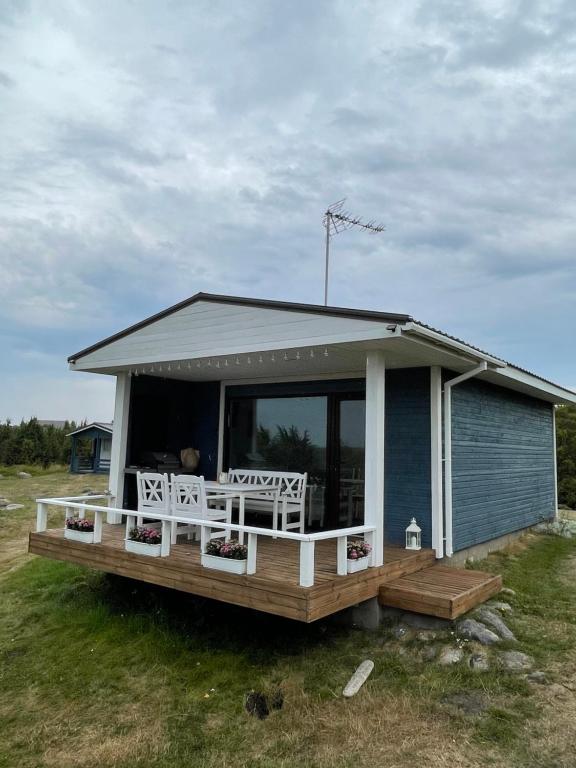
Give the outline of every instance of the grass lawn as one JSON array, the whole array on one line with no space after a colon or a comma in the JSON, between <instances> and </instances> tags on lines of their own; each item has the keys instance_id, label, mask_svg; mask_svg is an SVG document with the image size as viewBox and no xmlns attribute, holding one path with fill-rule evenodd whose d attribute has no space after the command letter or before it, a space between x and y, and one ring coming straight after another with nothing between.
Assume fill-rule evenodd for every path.
<instances>
[{"instance_id":1,"label":"grass lawn","mask_svg":"<svg viewBox=\"0 0 576 768\"><path fill-rule=\"evenodd\" d=\"M39 472L24 481L0 468L0 495L26 506L13 512L1 511L0 578L0 766L23 768L57 767L106 768L150 767L253 768L372 768L437 767L575 768L576 759L576 541L532 535L510 552L476 565L504 574L505 585L515 590L513 618L508 622L520 641L518 648L536 657L536 668L546 671L551 684L534 686L520 676L493 671L477 674L464 665L446 669L420 659L418 639L395 640L386 627L371 633L339 628L326 621L307 626L54 562L25 555L26 536L35 518L33 499L42 495L70 495L90 488L103 491L108 483L105 476L70 476L63 470ZM249 690L274 691L279 685L284 692L285 706L261 721L244 711L244 696ZM445 693L478 689L491 703L486 713L472 718L456 713L440 702ZM356 698L344 701L340 692L353 670L365 657L375 660L375 672Z\"/></svg>"}]
</instances>

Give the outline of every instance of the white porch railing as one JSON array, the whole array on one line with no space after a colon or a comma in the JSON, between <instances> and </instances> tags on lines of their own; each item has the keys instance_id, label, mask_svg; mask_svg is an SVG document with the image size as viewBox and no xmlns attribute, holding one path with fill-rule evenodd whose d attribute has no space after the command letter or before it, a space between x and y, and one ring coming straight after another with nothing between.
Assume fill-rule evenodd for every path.
<instances>
[{"instance_id":1,"label":"white porch railing","mask_svg":"<svg viewBox=\"0 0 576 768\"><path fill-rule=\"evenodd\" d=\"M126 531L135 526L137 517L162 522L162 542L161 557L167 557L170 553L172 524L194 525L201 528L201 551L203 552L210 535L210 530L214 529L247 534L247 575L254 575L257 570L257 543L259 535L275 539L285 539L299 542L299 584L303 587L314 586L315 556L315 544L319 541L337 539L337 575L347 575L347 540L349 536L363 535L373 549L375 527L365 525L307 534L223 522L209 521L204 519L162 514L153 511L146 513L93 504L87 502L110 498L103 496L87 496L37 499L37 515L36 532L47 531L48 519L48 506L64 507L66 516L70 516L72 511L77 511L79 517L84 518L87 512L94 513L94 543L101 543L104 515L111 512L126 516ZM372 567L371 560L368 567Z\"/></svg>"}]
</instances>

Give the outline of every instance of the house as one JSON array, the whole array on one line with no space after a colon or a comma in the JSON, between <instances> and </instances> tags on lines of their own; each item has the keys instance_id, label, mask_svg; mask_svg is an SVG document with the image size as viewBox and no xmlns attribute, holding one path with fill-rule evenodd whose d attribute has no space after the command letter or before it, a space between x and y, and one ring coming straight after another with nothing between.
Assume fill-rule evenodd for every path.
<instances>
[{"instance_id":1,"label":"house","mask_svg":"<svg viewBox=\"0 0 576 768\"><path fill-rule=\"evenodd\" d=\"M70 369L116 377L116 393L110 469L111 501L104 538L87 556L81 545L62 546L61 535L44 530L45 507L54 500L40 500L38 532L31 535L30 550L231 602L309 621L373 597L443 616L442 610L414 592L408 576L419 571L448 589L455 572L446 577L446 566L500 547L531 526L556 515L555 404L576 402L576 393L413 319L408 315L232 297L200 293L69 357ZM153 460L178 464L181 449L195 447L201 456L197 473L214 480L227 468L275 468L308 472L305 532L274 535L252 521L245 528L254 549L251 575L205 580L205 570L175 551L153 567L122 551L121 522L137 504L135 473ZM342 575L338 559L350 536L369 536L373 545L370 567L362 574ZM463 589L447 596L446 615L454 615L498 588L489 578L478 584L470 582L472 571L459 571ZM420 552L405 551L405 530L414 517L423 532ZM105 509L91 506L98 517Z\"/></svg>"},{"instance_id":2,"label":"house","mask_svg":"<svg viewBox=\"0 0 576 768\"><path fill-rule=\"evenodd\" d=\"M113 423L93 422L77 429L67 435L71 440L71 453L70 472L79 474L94 473L108 473L110 469L110 464L113 428Z\"/></svg>"}]
</instances>

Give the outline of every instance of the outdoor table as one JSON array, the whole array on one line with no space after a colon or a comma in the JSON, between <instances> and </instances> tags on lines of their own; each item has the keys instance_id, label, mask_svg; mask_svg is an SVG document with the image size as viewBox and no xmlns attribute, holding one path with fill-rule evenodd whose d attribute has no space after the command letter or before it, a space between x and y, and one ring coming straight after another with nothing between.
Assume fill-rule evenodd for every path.
<instances>
[{"instance_id":1,"label":"outdoor table","mask_svg":"<svg viewBox=\"0 0 576 768\"><path fill-rule=\"evenodd\" d=\"M277 522L278 502L281 485L268 485L264 486L260 484L248 483L221 483L217 481L205 481L205 486L207 494L223 493L238 497L239 501L239 525L243 526L245 518L245 504L246 498L253 497L269 497L273 495L272 501L273 507L273 520ZM238 537L239 543L243 543L244 539L244 531L240 531Z\"/></svg>"}]
</instances>

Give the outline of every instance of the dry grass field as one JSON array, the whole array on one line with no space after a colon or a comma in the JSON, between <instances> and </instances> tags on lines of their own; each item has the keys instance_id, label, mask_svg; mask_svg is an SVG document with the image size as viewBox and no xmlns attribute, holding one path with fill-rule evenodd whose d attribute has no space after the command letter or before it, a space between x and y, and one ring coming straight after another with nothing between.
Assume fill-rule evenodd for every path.
<instances>
[{"instance_id":1,"label":"dry grass field","mask_svg":"<svg viewBox=\"0 0 576 768\"><path fill-rule=\"evenodd\" d=\"M24 480L0 468L0 496L25 505L21 510L0 511L0 733L0 765L4 768L244 768L412 768L417 765L429 768L575 768L576 728L576 541L530 535L515 550L476 565L503 573L506 585L516 590L510 624L524 649L548 675L549 685L532 685L521 676L494 671L478 674L462 664L447 669L420 659L417 639L395 640L387 627L371 633L339 628L327 621L306 626L69 566L26 555L26 536L34 522L34 499L39 496L76 494L87 488L105 490L107 477L71 476L62 470L39 472ZM267 691L282 687L285 706L261 721L244 711L244 695L252 689ZM477 691L490 702L484 714L469 717L441 703L447 692ZM375 672L356 698L344 701L340 693L351 672L365 657L375 660Z\"/></svg>"}]
</instances>

